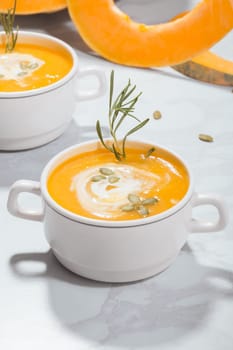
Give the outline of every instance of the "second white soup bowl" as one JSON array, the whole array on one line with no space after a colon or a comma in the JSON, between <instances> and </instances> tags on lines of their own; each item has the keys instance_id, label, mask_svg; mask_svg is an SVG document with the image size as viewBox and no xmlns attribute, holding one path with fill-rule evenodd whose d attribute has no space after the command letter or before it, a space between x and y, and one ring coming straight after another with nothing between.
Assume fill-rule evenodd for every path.
<instances>
[{"instance_id":1,"label":"second white soup bowl","mask_svg":"<svg viewBox=\"0 0 233 350\"><path fill-rule=\"evenodd\" d=\"M104 94L106 90L106 81L105 74L99 69L88 67L81 69L77 54L71 46L61 40L46 34L19 31L18 42L22 43L38 45L50 48L69 55L72 59L72 66L69 72L62 78L56 82L40 88L16 92L6 92L0 91L0 104L1 108L0 115L0 150L21 150L40 146L53 140L62 134L66 129L72 119L72 115L75 109L76 101L88 100L95 98ZM96 77L98 81L98 87L89 91L83 92L77 90L76 84L79 79L88 75L92 75ZM0 42L5 33L0 32Z\"/></svg>"}]
</instances>

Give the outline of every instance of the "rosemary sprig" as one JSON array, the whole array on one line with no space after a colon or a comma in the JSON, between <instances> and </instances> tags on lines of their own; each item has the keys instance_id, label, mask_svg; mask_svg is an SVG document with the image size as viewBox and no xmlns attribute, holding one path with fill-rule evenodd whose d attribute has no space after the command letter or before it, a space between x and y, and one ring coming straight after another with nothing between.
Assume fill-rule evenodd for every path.
<instances>
[{"instance_id":1,"label":"rosemary sprig","mask_svg":"<svg viewBox=\"0 0 233 350\"><path fill-rule=\"evenodd\" d=\"M16 30L17 31L14 31L14 27L15 15L17 0L14 0L14 4L13 8L9 8L6 13L0 13L0 22L4 29L6 38L5 43L5 52L8 53L12 52L14 49L17 41L18 35L18 31L19 29L17 25Z\"/></svg>"},{"instance_id":2,"label":"rosemary sprig","mask_svg":"<svg viewBox=\"0 0 233 350\"><path fill-rule=\"evenodd\" d=\"M96 128L97 134L102 144L106 149L114 154L116 159L120 161L126 158L126 153L125 149L128 136L134 133L140 129L148 123L149 118L142 121L135 116L134 115L134 107L142 93L141 92L133 98L132 93L136 90L136 85L132 85L130 79L124 88L119 94L113 102L114 84L114 71L112 71L110 77L110 89L109 100L108 121L109 125L110 133L113 139L112 145L105 143L102 132L102 131L99 119L96 123ZM127 117L134 119L137 123L137 125L128 131L123 138L121 142L117 139L117 132L123 122Z\"/></svg>"}]
</instances>

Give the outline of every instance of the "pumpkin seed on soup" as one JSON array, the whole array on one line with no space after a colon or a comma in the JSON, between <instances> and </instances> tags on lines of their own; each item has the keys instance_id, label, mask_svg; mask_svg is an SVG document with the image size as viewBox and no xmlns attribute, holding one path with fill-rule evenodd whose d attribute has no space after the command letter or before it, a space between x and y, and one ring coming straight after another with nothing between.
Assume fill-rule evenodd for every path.
<instances>
[{"instance_id":1,"label":"pumpkin seed on soup","mask_svg":"<svg viewBox=\"0 0 233 350\"><path fill-rule=\"evenodd\" d=\"M24 61L20 62L20 68L23 70L33 70L37 68L39 66L38 63L34 62L36 63L31 63L28 61Z\"/></svg>"},{"instance_id":2,"label":"pumpkin seed on soup","mask_svg":"<svg viewBox=\"0 0 233 350\"><path fill-rule=\"evenodd\" d=\"M111 169L107 168L100 168L99 171L100 173L106 176L109 176L114 174L114 173Z\"/></svg>"},{"instance_id":3,"label":"pumpkin seed on soup","mask_svg":"<svg viewBox=\"0 0 233 350\"><path fill-rule=\"evenodd\" d=\"M129 194L128 197L129 202L131 202L133 204L137 204L141 203L140 197L134 194Z\"/></svg>"},{"instance_id":4,"label":"pumpkin seed on soup","mask_svg":"<svg viewBox=\"0 0 233 350\"><path fill-rule=\"evenodd\" d=\"M106 177L102 175L95 175L97 176L93 176L91 179L92 182L98 182L102 180L106 179Z\"/></svg>"},{"instance_id":5,"label":"pumpkin seed on soup","mask_svg":"<svg viewBox=\"0 0 233 350\"><path fill-rule=\"evenodd\" d=\"M18 73L17 76L19 76L19 77L27 75L27 72L26 71L22 71Z\"/></svg>"},{"instance_id":6,"label":"pumpkin seed on soup","mask_svg":"<svg viewBox=\"0 0 233 350\"><path fill-rule=\"evenodd\" d=\"M144 206L142 205L137 208L137 212L142 216L147 216L149 214L149 210Z\"/></svg>"},{"instance_id":7,"label":"pumpkin seed on soup","mask_svg":"<svg viewBox=\"0 0 233 350\"><path fill-rule=\"evenodd\" d=\"M158 198L154 197L150 198L148 198L142 201L142 205L152 205L158 202Z\"/></svg>"},{"instance_id":8,"label":"pumpkin seed on soup","mask_svg":"<svg viewBox=\"0 0 233 350\"><path fill-rule=\"evenodd\" d=\"M135 209L133 204L128 204L126 205L125 205L122 207L121 208L122 211L127 212L133 211Z\"/></svg>"},{"instance_id":9,"label":"pumpkin seed on soup","mask_svg":"<svg viewBox=\"0 0 233 350\"><path fill-rule=\"evenodd\" d=\"M111 183L112 184L118 182L120 178L114 175L111 175L111 177L110 175L108 179L109 183Z\"/></svg>"},{"instance_id":10,"label":"pumpkin seed on soup","mask_svg":"<svg viewBox=\"0 0 233 350\"><path fill-rule=\"evenodd\" d=\"M23 71L24 70L28 69L29 63L28 61L21 61L20 63L20 67Z\"/></svg>"},{"instance_id":11,"label":"pumpkin seed on soup","mask_svg":"<svg viewBox=\"0 0 233 350\"><path fill-rule=\"evenodd\" d=\"M3 74L0 74L0 79L5 77L4 76Z\"/></svg>"},{"instance_id":12,"label":"pumpkin seed on soup","mask_svg":"<svg viewBox=\"0 0 233 350\"><path fill-rule=\"evenodd\" d=\"M38 68L39 64L38 66L38 63L33 63L31 64L27 67L31 70L35 70L34 69Z\"/></svg>"}]
</instances>

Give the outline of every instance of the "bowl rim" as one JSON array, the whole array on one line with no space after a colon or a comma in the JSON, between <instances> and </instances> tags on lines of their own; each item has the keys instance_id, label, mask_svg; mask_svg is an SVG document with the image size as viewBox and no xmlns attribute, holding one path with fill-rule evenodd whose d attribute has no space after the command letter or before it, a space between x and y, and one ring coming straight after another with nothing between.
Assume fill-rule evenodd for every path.
<instances>
[{"instance_id":1,"label":"bowl rim","mask_svg":"<svg viewBox=\"0 0 233 350\"><path fill-rule=\"evenodd\" d=\"M64 49L71 55L73 62L72 66L68 73L63 77L57 81L53 83L40 88L32 89L21 91L14 91L8 92L0 91L0 99L23 98L43 94L58 88L65 84L72 79L77 72L79 67L78 60L79 62L78 56L74 49L70 45L64 41L51 35L44 33L29 31L19 30L19 38L27 37L28 38L41 38L59 45ZM0 38L6 34L2 31L0 31Z\"/></svg>"},{"instance_id":2,"label":"bowl rim","mask_svg":"<svg viewBox=\"0 0 233 350\"><path fill-rule=\"evenodd\" d=\"M176 213L186 206L190 200L194 191L194 187L193 176L187 161L185 160L179 155L177 153L162 145L151 143L150 141L133 139L129 139L127 143L136 143L140 145L147 145L150 147L152 146L160 148L170 153L178 159L182 164L185 168L188 174L189 178L189 186L187 191L183 198L174 206L166 210L161 213L144 218L131 220L111 220L97 219L85 217L71 212L60 205L52 198L48 192L47 185L47 181L50 171L56 162L56 167L59 163L59 159L62 161L61 159L74 151L80 147L88 146L93 144L103 147L98 139L93 139L88 141L76 144L70 147L69 147L58 153L47 163L42 172L40 180L42 197L50 208L56 212L69 220L88 225L95 226L119 228L120 227L132 227L145 225L160 221L165 219ZM109 138L108 138L103 139L108 142Z\"/></svg>"}]
</instances>

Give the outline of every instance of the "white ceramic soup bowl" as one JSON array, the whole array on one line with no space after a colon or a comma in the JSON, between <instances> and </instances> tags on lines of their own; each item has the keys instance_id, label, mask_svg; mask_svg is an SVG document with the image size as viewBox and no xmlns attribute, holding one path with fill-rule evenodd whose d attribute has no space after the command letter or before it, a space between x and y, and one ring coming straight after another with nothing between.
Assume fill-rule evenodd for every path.
<instances>
[{"instance_id":1,"label":"white ceramic soup bowl","mask_svg":"<svg viewBox=\"0 0 233 350\"><path fill-rule=\"evenodd\" d=\"M71 121L75 106L76 101L87 100L97 97L105 93L106 89L106 81L105 74L100 70L89 67L80 70L78 56L71 46L56 38L45 34L19 31L18 43L23 43L36 44L66 53L72 58L72 66L69 72L61 79L56 82L41 88L17 92L4 92L0 91L0 150L19 150L31 148L39 146L49 142L61 135L65 130ZM75 85L80 78L88 75L94 75L98 81L98 88L85 92L78 92ZM4 32L0 32L0 43L4 35Z\"/></svg>"},{"instance_id":2,"label":"white ceramic soup bowl","mask_svg":"<svg viewBox=\"0 0 233 350\"><path fill-rule=\"evenodd\" d=\"M48 192L47 187L47 181L51 171L61 163L72 156L101 147L98 141L91 141L79 144L64 150L49 161L42 173L40 182L21 180L14 183L9 192L8 209L11 214L21 218L43 222L47 240L58 260L68 269L78 274L91 279L110 282L128 282L143 279L156 274L168 267L175 259L186 240L189 232L209 232L218 231L224 228L228 220L228 213L223 200L216 195L198 194L194 192L192 175L186 163L179 156L168 150L180 160L187 170L189 175L189 189L181 201L173 207L157 215L135 220L121 221L107 221L83 217L66 210L55 202ZM201 205L210 204L218 209L218 217L215 222L206 221L202 222L192 218L192 208ZM43 207L39 211L32 208L25 209L18 201L18 196L23 192L33 193L42 197ZM137 146L145 146L144 142L136 142ZM134 146L134 141L129 141L130 146ZM150 148L152 144L145 144Z\"/></svg>"}]
</instances>

